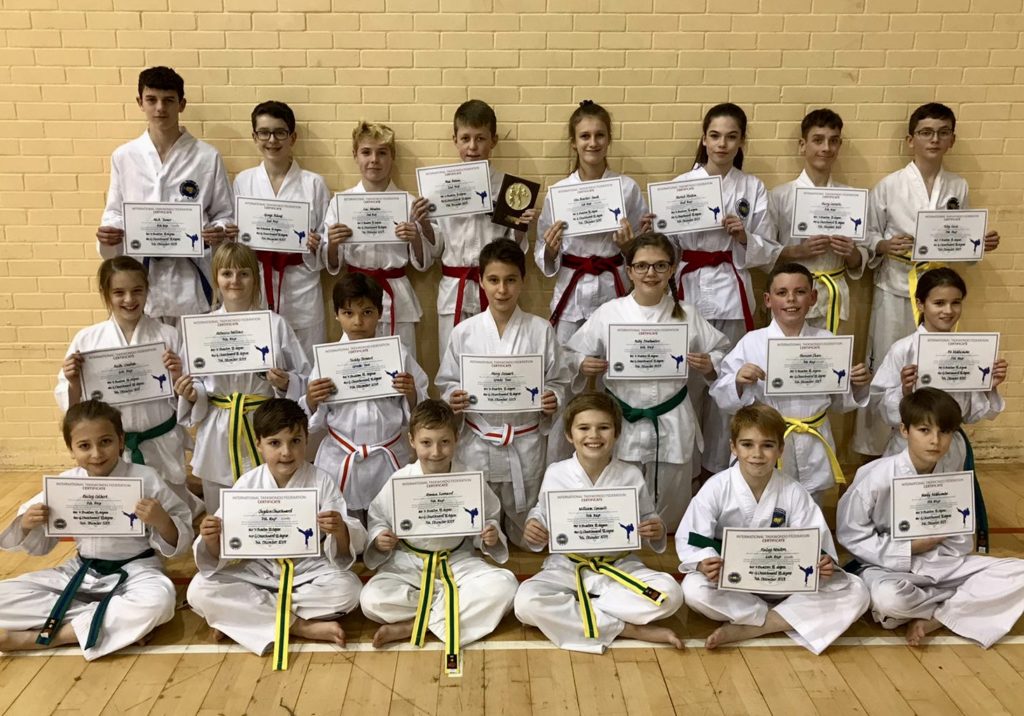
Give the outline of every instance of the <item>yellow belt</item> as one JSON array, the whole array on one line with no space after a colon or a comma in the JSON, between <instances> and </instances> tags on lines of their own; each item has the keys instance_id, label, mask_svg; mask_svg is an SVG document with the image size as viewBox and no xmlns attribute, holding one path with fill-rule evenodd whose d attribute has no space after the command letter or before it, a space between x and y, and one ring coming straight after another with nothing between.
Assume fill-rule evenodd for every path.
<instances>
[{"instance_id":1,"label":"yellow belt","mask_svg":"<svg viewBox=\"0 0 1024 716\"><path fill-rule=\"evenodd\" d=\"M827 330L837 335L841 316L841 298L836 280L845 276L847 272L846 266L839 269L831 271L813 272L814 278L821 281L826 287L828 294L828 304L826 312L826 326Z\"/></svg>"},{"instance_id":2,"label":"yellow belt","mask_svg":"<svg viewBox=\"0 0 1024 716\"><path fill-rule=\"evenodd\" d=\"M213 406L230 411L228 443L229 441L229 455L234 482L242 475L243 464L242 447L246 447L254 467L263 464L256 447L256 439L250 423L246 416L268 400L267 396L253 394L233 393L227 396L214 394L209 397L209 401Z\"/></svg>"},{"instance_id":3,"label":"yellow belt","mask_svg":"<svg viewBox=\"0 0 1024 716\"><path fill-rule=\"evenodd\" d=\"M432 605L435 579L440 579L445 593L446 607L445 622L446 626L445 639L445 673L452 678L462 676L462 660L460 651L459 606L459 593L449 561L450 550L442 550L433 552L416 548L403 541L403 547L423 559L423 569L420 588L421 592L412 632L410 643L420 647L424 645Z\"/></svg>"},{"instance_id":4,"label":"yellow belt","mask_svg":"<svg viewBox=\"0 0 1024 716\"><path fill-rule=\"evenodd\" d=\"M595 640L599 635L596 616L591 603L591 599L585 588L583 571L588 569L608 577L635 593L658 605L664 601L665 595L624 571L617 568L611 563L616 557L596 556L585 556L572 553L566 555L575 566L577 593L585 637Z\"/></svg>"},{"instance_id":5,"label":"yellow belt","mask_svg":"<svg viewBox=\"0 0 1024 716\"><path fill-rule=\"evenodd\" d=\"M944 262L931 261L917 262L902 254L888 254L889 257L899 262L909 266L908 279L908 285L909 297L913 314L914 325L917 326L921 321L920 314L915 296L920 273L930 270L947 266Z\"/></svg>"},{"instance_id":6,"label":"yellow belt","mask_svg":"<svg viewBox=\"0 0 1024 716\"><path fill-rule=\"evenodd\" d=\"M288 652L291 617L292 592L294 573L294 564L291 559L286 558L277 560L281 568L281 573L278 587L273 656L273 670L288 670Z\"/></svg>"},{"instance_id":7,"label":"yellow belt","mask_svg":"<svg viewBox=\"0 0 1024 716\"><path fill-rule=\"evenodd\" d=\"M793 432L808 434L813 436L820 440L824 446L830 463L835 481L840 484L846 484L845 477L832 446L819 430L824 425L826 418L826 412L824 411L819 414L810 418L803 419L788 417L784 417L787 427L784 434L784 440ZM778 469L782 470L782 457L780 457L777 464Z\"/></svg>"}]
</instances>

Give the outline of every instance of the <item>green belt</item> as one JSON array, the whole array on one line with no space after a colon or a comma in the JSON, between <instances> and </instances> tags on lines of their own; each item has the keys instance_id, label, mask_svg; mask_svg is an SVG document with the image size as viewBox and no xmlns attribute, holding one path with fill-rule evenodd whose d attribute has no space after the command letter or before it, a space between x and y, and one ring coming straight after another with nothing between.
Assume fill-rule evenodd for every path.
<instances>
[{"instance_id":1,"label":"green belt","mask_svg":"<svg viewBox=\"0 0 1024 716\"><path fill-rule=\"evenodd\" d=\"M688 389L685 385L679 392L656 406L648 408L636 408L626 403L620 398L606 388L606 392L616 400L622 410L624 419L631 424L644 419L650 420L654 427L656 443L654 489L654 499L657 506L659 496L658 481L658 465L660 453L660 440L659 417L671 411L683 403L687 396Z\"/></svg>"},{"instance_id":2,"label":"green belt","mask_svg":"<svg viewBox=\"0 0 1024 716\"><path fill-rule=\"evenodd\" d=\"M147 430L139 432L125 432L125 446L131 453L131 462L140 465L145 465L145 461L141 448L141 443L160 437L174 430L177 424L176 416L173 413L167 420Z\"/></svg>"},{"instance_id":3,"label":"green belt","mask_svg":"<svg viewBox=\"0 0 1024 716\"><path fill-rule=\"evenodd\" d=\"M420 596L410 641L413 645L422 647L424 643L433 601L434 580L440 579L445 593L445 671L448 676L462 676L462 657L460 649L460 629L459 592L449 561L451 553L461 547L461 543L452 550L429 551L414 547L403 540L402 547L423 560L423 570L421 575Z\"/></svg>"},{"instance_id":4,"label":"green belt","mask_svg":"<svg viewBox=\"0 0 1024 716\"><path fill-rule=\"evenodd\" d=\"M590 596L586 590L583 571L589 569L597 573L610 578L631 591L658 605L662 604L665 598L664 594L628 573L614 566L613 561L618 558L614 556L587 556L572 553L565 555L575 566L575 576L579 606L585 637L595 640L599 635L596 615L593 609Z\"/></svg>"},{"instance_id":5,"label":"green belt","mask_svg":"<svg viewBox=\"0 0 1024 716\"><path fill-rule=\"evenodd\" d=\"M688 534L687 545L702 549L706 548L710 548L721 554L722 550L722 541L693 532Z\"/></svg>"}]
</instances>

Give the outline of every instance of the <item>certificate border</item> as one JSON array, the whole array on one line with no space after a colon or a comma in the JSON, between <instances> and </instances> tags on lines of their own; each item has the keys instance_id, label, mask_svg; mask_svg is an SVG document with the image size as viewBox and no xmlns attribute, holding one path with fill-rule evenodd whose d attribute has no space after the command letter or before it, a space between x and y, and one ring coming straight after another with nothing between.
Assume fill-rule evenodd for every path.
<instances>
[{"instance_id":1,"label":"certificate border","mask_svg":"<svg viewBox=\"0 0 1024 716\"><path fill-rule=\"evenodd\" d=\"M722 545L722 560L720 571L718 589L725 591L740 592L755 594L795 594L818 593L820 586L820 574L818 566L821 554L821 533L819 529L814 527L804 528L756 528L726 527L723 532ZM813 531L816 536L816 556L814 564L814 588L793 590L772 588L762 589L740 589L727 584L725 556L727 540L730 533L764 533L769 534L792 533L808 533Z\"/></svg>"},{"instance_id":2,"label":"certificate border","mask_svg":"<svg viewBox=\"0 0 1024 716\"><path fill-rule=\"evenodd\" d=\"M566 223L566 227L562 236L566 238L592 236L607 233L612 233L620 228L618 222L623 218L629 219L625 212L625 203L622 185L622 175L605 179L549 187L548 194L551 198L552 216L555 222L561 221ZM580 187L588 185L592 188L596 185L613 183L617 184L619 200L623 213L616 222L614 228L597 228L580 231L569 231L569 220L555 216L555 195L572 193L578 191Z\"/></svg>"},{"instance_id":3,"label":"certificate border","mask_svg":"<svg viewBox=\"0 0 1024 716\"><path fill-rule=\"evenodd\" d=\"M334 348L341 345L360 344L364 345L371 342L384 343L382 342L397 343L400 363L400 372L404 372L405 362L405 355L400 336L385 336L359 340L319 344L313 345L315 367L320 377L333 377L324 375L321 369L319 348L327 349ZM374 400L382 398L390 398L404 396L401 392L392 389L390 393L382 393L378 395L362 395L339 399L329 399L322 402L329 405L337 405L368 400ZM339 388L336 394L342 393Z\"/></svg>"},{"instance_id":4,"label":"certificate border","mask_svg":"<svg viewBox=\"0 0 1024 716\"><path fill-rule=\"evenodd\" d=\"M310 202L267 198L250 196L236 196L235 199L234 215L237 223L240 212L240 203L247 200L251 201L268 202L287 205L301 205L305 206L306 212L306 230L307 238L314 228L310 224ZM279 248L257 247L252 246L251 243L242 242L240 237L242 232L241 226L239 224L239 237L238 242L250 248L254 251L263 251L277 253L303 255L310 255L314 252L309 251L307 244L303 244L303 250L297 251L283 250Z\"/></svg>"},{"instance_id":5,"label":"certificate border","mask_svg":"<svg viewBox=\"0 0 1024 716\"><path fill-rule=\"evenodd\" d=\"M130 350L137 350L158 346L167 350L166 344L159 341L115 348L106 348L80 352L84 359L90 356L96 356L108 353L115 353ZM104 398L103 402L115 407L141 404L176 398L170 379L169 371L165 367L170 392L166 395L155 396L148 398L116 402ZM83 396L89 396L91 392L86 385L85 371L81 370L80 383Z\"/></svg>"},{"instance_id":6,"label":"certificate border","mask_svg":"<svg viewBox=\"0 0 1024 716\"><path fill-rule=\"evenodd\" d=\"M790 213L790 235L795 238L807 238L818 234L809 232L798 232L796 228L798 224L796 219L798 206L798 196L801 192L806 195L816 192L835 191L846 193L856 193L862 195L864 206L864 215L861 225L861 237L856 237L839 234L859 244L864 242L867 238L866 233L867 221L869 210L869 190L851 187L804 187L796 186L795 190L793 207Z\"/></svg>"},{"instance_id":7,"label":"certificate border","mask_svg":"<svg viewBox=\"0 0 1024 716\"><path fill-rule=\"evenodd\" d=\"M719 206L722 207L722 185L721 176L716 175L705 177L696 177L688 179L659 182L651 182L647 184L648 203L653 213L657 214L654 209L652 188L659 188L671 185L690 184L714 181L717 185L717 190L720 201ZM720 222L707 227L679 229L668 228L655 230L670 235L683 235L722 228Z\"/></svg>"},{"instance_id":8,"label":"certificate border","mask_svg":"<svg viewBox=\"0 0 1024 716\"><path fill-rule=\"evenodd\" d=\"M486 520L486 509L483 471L464 471L462 472L413 475L394 475L390 478L392 482L392 525L396 536L400 539L427 539L449 537L468 537L478 535L483 531ZM481 515L481 525L479 530L468 532L461 530L456 530L448 532L433 532L426 534L399 533L397 499L394 487L395 482L436 478L450 479L454 477L465 477L468 476L479 476L479 500Z\"/></svg>"},{"instance_id":9,"label":"certificate border","mask_svg":"<svg viewBox=\"0 0 1024 716\"><path fill-rule=\"evenodd\" d=\"M226 548L227 535L224 525L227 521L227 508L230 498L225 500L225 493L256 495L264 494L278 496L284 493L312 493L315 499L316 513L320 513L319 493L317 488L294 488L256 489L234 488L220 488L220 510L222 523L220 539L220 555L222 559L291 559L311 557L318 557L321 553L321 534L317 520L313 524L314 534L310 544L315 545L315 550L304 552L295 552L288 554L258 554L233 552L229 554Z\"/></svg>"},{"instance_id":10,"label":"certificate border","mask_svg":"<svg viewBox=\"0 0 1024 716\"><path fill-rule=\"evenodd\" d=\"M993 354L993 364L998 359L1001 336L1000 332L943 333L922 332L918 331L915 343L915 364L920 365L922 336L937 336L945 338L954 337L989 336L995 336L995 348ZM977 388L973 387L967 388L941 387L937 388L949 393L973 392L977 391L986 392L992 389L992 377L990 372L988 379L988 387ZM919 370L918 379L915 383L915 389L922 387Z\"/></svg>"},{"instance_id":11,"label":"certificate border","mask_svg":"<svg viewBox=\"0 0 1024 716\"><path fill-rule=\"evenodd\" d=\"M956 471L944 473L938 473L927 475L915 475L893 476L890 491L890 535L892 540L898 542L904 542L919 538L948 537L975 534L977 527L977 515L975 509L975 502L974 481L976 477L974 471ZM895 530L896 524L896 484L912 480L946 478L951 477L967 477L969 484L970 507L973 525L970 530L964 529L923 534L897 534Z\"/></svg>"},{"instance_id":12,"label":"certificate border","mask_svg":"<svg viewBox=\"0 0 1024 716\"><path fill-rule=\"evenodd\" d=\"M192 321L188 319L215 318L222 316L231 316L231 313L208 313L204 314L194 314L181 316L181 333L185 356L191 360L193 357L188 347L188 340L185 325ZM197 373L188 363L182 366L186 372L182 374L201 376L235 374L248 374L261 373L275 366L271 365L261 370L257 369L248 370L232 369L213 371L201 370ZM276 357L277 347L274 340L272 320L270 316L272 312L268 310L237 312L244 314L264 314L268 323L270 341L271 355Z\"/></svg>"},{"instance_id":13,"label":"certificate border","mask_svg":"<svg viewBox=\"0 0 1024 716\"><path fill-rule=\"evenodd\" d=\"M125 255L138 258L202 258L205 253L205 245L200 232L200 239L196 243L198 250L194 249L188 252L177 252L171 253L149 254L139 251L135 251L130 248L128 233L125 227L125 234L122 244ZM128 207L135 206L189 208L190 212L198 211L200 231L203 225L203 210L201 205L197 203L173 202L122 202L121 207L123 224L127 227L127 221Z\"/></svg>"},{"instance_id":14,"label":"certificate border","mask_svg":"<svg viewBox=\"0 0 1024 716\"><path fill-rule=\"evenodd\" d=\"M378 197L401 197L404 209L405 222L410 222L408 193L402 191L368 192L336 192L332 198L335 210L335 214L341 224L341 217L340 206L342 202L339 197L354 197L362 199L367 196ZM362 241L355 239L355 232L353 229L353 236L344 243L365 246L379 245L381 246L406 244L409 243L397 237L383 241Z\"/></svg>"},{"instance_id":15,"label":"certificate border","mask_svg":"<svg viewBox=\"0 0 1024 716\"><path fill-rule=\"evenodd\" d=\"M981 209L945 210L918 210L915 222L915 231L914 242L911 248L910 260L914 262L920 262L935 261L953 263L972 263L980 261L984 258L985 252L984 240L982 242L980 255L968 257L917 257L918 240L922 215L958 215L983 214L985 219L985 226L983 230L983 236L987 233L989 212L987 208Z\"/></svg>"},{"instance_id":16,"label":"certificate border","mask_svg":"<svg viewBox=\"0 0 1024 716\"><path fill-rule=\"evenodd\" d=\"M810 395L844 395L852 392L853 388L851 375L853 364L854 336L844 335L838 335L817 337L811 336L781 337L769 338L767 344L764 386L764 395L771 397L796 397ZM820 342L838 340L849 342L849 361L846 367L848 380L846 389L839 389L823 390L819 389L798 391L786 391L772 388L768 369L771 364L771 346L773 341L815 341Z\"/></svg>"},{"instance_id":17,"label":"certificate border","mask_svg":"<svg viewBox=\"0 0 1024 716\"><path fill-rule=\"evenodd\" d=\"M548 550L550 554L562 554L577 553L590 554L623 553L638 551L643 547L639 531L639 524L641 517L639 506L639 489L635 486L612 486L600 488L596 487L579 489L551 490L545 492L545 507L549 533ZM551 495L565 494L584 495L590 495L613 492L632 491L637 515L637 528L635 534L636 546L587 550L563 548L554 545L554 531L551 518Z\"/></svg>"},{"instance_id":18,"label":"certificate border","mask_svg":"<svg viewBox=\"0 0 1024 716\"><path fill-rule=\"evenodd\" d=\"M464 362L466 358L513 359L539 358L541 363L541 382L538 397L542 396L546 389L546 368L544 355L539 353L529 353L512 355L498 354L461 354L459 358L460 373L459 378L459 389L465 391L463 378L464 372ZM464 411L483 415L524 413L538 413L543 411L538 403L536 407L527 408L497 409L479 410L472 405Z\"/></svg>"},{"instance_id":19,"label":"certificate border","mask_svg":"<svg viewBox=\"0 0 1024 716\"><path fill-rule=\"evenodd\" d=\"M51 515L48 513L46 522L44 526L44 535L48 538L58 538L71 537L79 539L86 538L121 537L144 538L146 533L146 525L138 518L139 528L135 531L120 532L86 533L62 531L58 532L52 532L50 526ZM102 477L67 475L44 475L43 498L43 503L49 506L50 481L57 479L70 479L78 481L93 480L116 480L136 484L138 488L139 500L144 499L144 478L136 476L110 476Z\"/></svg>"},{"instance_id":20,"label":"certificate border","mask_svg":"<svg viewBox=\"0 0 1024 716\"><path fill-rule=\"evenodd\" d=\"M417 189L421 197L429 199L422 190L420 179L421 172L442 167L465 167L471 165L475 165L484 164L487 176L488 198L488 206L485 210L459 211L452 213L439 214L435 212L429 214L427 219L437 219L450 217L493 213L493 200L491 182L491 175L489 165L489 160L479 160L470 162L451 163L447 164L416 168L417 185Z\"/></svg>"},{"instance_id":21,"label":"certificate border","mask_svg":"<svg viewBox=\"0 0 1024 716\"><path fill-rule=\"evenodd\" d=\"M644 328L659 328L670 327L674 328L681 327L685 332L688 354L690 338L688 324L684 322L680 323L608 323L607 344L607 355L609 359L609 367L605 374L605 379L629 381L652 380L662 381L675 380L687 381L689 368L687 362L683 360L684 370L682 375L677 374L670 376L649 375L641 376L622 376L611 374L611 338L613 329L617 327Z\"/></svg>"}]
</instances>

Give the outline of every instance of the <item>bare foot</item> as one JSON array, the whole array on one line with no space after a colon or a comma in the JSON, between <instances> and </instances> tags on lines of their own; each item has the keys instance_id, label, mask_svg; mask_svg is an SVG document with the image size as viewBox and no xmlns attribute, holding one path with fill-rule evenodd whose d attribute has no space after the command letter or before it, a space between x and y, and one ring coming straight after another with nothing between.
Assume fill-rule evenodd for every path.
<instances>
[{"instance_id":1,"label":"bare foot","mask_svg":"<svg viewBox=\"0 0 1024 716\"><path fill-rule=\"evenodd\" d=\"M909 622L906 634L906 641L909 646L920 646L922 641L925 636L941 627L941 623L932 617L931 619L916 619Z\"/></svg>"},{"instance_id":2,"label":"bare foot","mask_svg":"<svg viewBox=\"0 0 1024 716\"><path fill-rule=\"evenodd\" d=\"M413 619L392 624L385 624L378 628L373 637L372 644L374 648L380 648L387 643L409 639L411 637L413 625Z\"/></svg>"},{"instance_id":3,"label":"bare foot","mask_svg":"<svg viewBox=\"0 0 1024 716\"><path fill-rule=\"evenodd\" d=\"M143 647L147 644L151 637L151 633L143 636L135 643L136 646Z\"/></svg>"},{"instance_id":4,"label":"bare foot","mask_svg":"<svg viewBox=\"0 0 1024 716\"><path fill-rule=\"evenodd\" d=\"M720 646L745 640L757 637L761 634L762 627L747 625L726 624L718 628L706 639L705 649L712 650Z\"/></svg>"},{"instance_id":5,"label":"bare foot","mask_svg":"<svg viewBox=\"0 0 1024 716\"><path fill-rule=\"evenodd\" d=\"M215 629L212 627L210 627L210 638L216 641L224 641L228 637L219 629Z\"/></svg>"},{"instance_id":6,"label":"bare foot","mask_svg":"<svg viewBox=\"0 0 1024 716\"><path fill-rule=\"evenodd\" d=\"M673 631L666 627L660 627L648 625L638 625L626 624L620 635L622 638L626 638L657 643L664 643L672 645L675 649L683 649L684 645L682 639Z\"/></svg>"},{"instance_id":7,"label":"bare foot","mask_svg":"<svg viewBox=\"0 0 1024 716\"><path fill-rule=\"evenodd\" d=\"M330 642L343 648L346 644L346 638L344 630L337 621L316 621L297 618L291 627L290 633L310 640Z\"/></svg>"},{"instance_id":8,"label":"bare foot","mask_svg":"<svg viewBox=\"0 0 1024 716\"><path fill-rule=\"evenodd\" d=\"M35 643L40 631L9 631L0 629L0 651L6 652L13 651L19 651L38 650L76 643L77 638L70 624L64 624L53 637L49 645L42 645Z\"/></svg>"}]
</instances>

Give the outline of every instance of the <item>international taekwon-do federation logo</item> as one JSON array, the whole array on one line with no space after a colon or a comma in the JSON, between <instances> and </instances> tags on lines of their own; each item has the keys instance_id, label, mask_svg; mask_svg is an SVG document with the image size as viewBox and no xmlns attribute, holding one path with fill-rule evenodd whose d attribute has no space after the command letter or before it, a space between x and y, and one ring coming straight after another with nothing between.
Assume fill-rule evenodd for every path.
<instances>
[{"instance_id":1,"label":"international taekwon-do federation logo","mask_svg":"<svg viewBox=\"0 0 1024 716\"><path fill-rule=\"evenodd\" d=\"M251 235L248 232L240 234L239 240L244 243L250 243L252 239Z\"/></svg>"},{"instance_id":2,"label":"international taekwon-do federation logo","mask_svg":"<svg viewBox=\"0 0 1024 716\"><path fill-rule=\"evenodd\" d=\"M926 246L920 246L917 253L922 256L927 254L928 252L928 247Z\"/></svg>"},{"instance_id":3,"label":"international taekwon-do federation logo","mask_svg":"<svg viewBox=\"0 0 1024 716\"><path fill-rule=\"evenodd\" d=\"M468 401L470 405L476 405L479 401L478 397L475 395L471 395L468 397Z\"/></svg>"},{"instance_id":4,"label":"international taekwon-do federation logo","mask_svg":"<svg viewBox=\"0 0 1024 716\"><path fill-rule=\"evenodd\" d=\"M946 203L946 210L960 210L960 203L958 198L954 197L950 197Z\"/></svg>"},{"instance_id":5,"label":"international taekwon-do federation logo","mask_svg":"<svg viewBox=\"0 0 1024 716\"><path fill-rule=\"evenodd\" d=\"M802 232L807 230L808 226L809 225L805 222L800 222L797 226L798 230Z\"/></svg>"},{"instance_id":6,"label":"international taekwon-do federation logo","mask_svg":"<svg viewBox=\"0 0 1024 716\"><path fill-rule=\"evenodd\" d=\"M613 365L613 371L616 372L622 372L624 369L624 364L621 362L615 362Z\"/></svg>"},{"instance_id":7,"label":"international taekwon-do federation logo","mask_svg":"<svg viewBox=\"0 0 1024 716\"><path fill-rule=\"evenodd\" d=\"M741 582L742 578L739 572L730 572L727 577L727 581L732 584L738 584Z\"/></svg>"},{"instance_id":8,"label":"international taekwon-do federation logo","mask_svg":"<svg viewBox=\"0 0 1024 716\"><path fill-rule=\"evenodd\" d=\"M53 525L55 529L59 529L62 530L67 528L67 522L64 518L59 518L54 521Z\"/></svg>"},{"instance_id":9,"label":"international taekwon-do federation logo","mask_svg":"<svg viewBox=\"0 0 1024 716\"><path fill-rule=\"evenodd\" d=\"M749 202L745 198L741 198L737 204L737 211L740 217L745 219L749 216L750 210L750 206Z\"/></svg>"},{"instance_id":10,"label":"international taekwon-do federation logo","mask_svg":"<svg viewBox=\"0 0 1024 716\"><path fill-rule=\"evenodd\" d=\"M659 219L657 222L657 228L661 230L667 228L668 222L664 219Z\"/></svg>"},{"instance_id":11,"label":"international taekwon-do federation logo","mask_svg":"<svg viewBox=\"0 0 1024 716\"><path fill-rule=\"evenodd\" d=\"M899 522L898 527L899 532L907 532L910 528L910 524L908 520L904 520Z\"/></svg>"},{"instance_id":12,"label":"international taekwon-do federation logo","mask_svg":"<svg viewBox=\"0 0 1024 716\"><path fill-rule=\"evenodd\" d=\"M201 357L197 357L192 361L194 368L201 369L205 367L205 360Z\"/></svg>"},{"instance_id":13,"label":"international taekwon-do federation logo","mask_svg":"<svg viewBox=\"0 0 1024 716\"><path fill-rule=\"evenodd\" d=\"M784 384L784 380L781 378L774 378L772 381L772 387L777 389L782 388Z\"/></svg>"},{"instance_id":14,"label":"international taekwon-do federation logo","mask_svg":"<svg viewBox=\"0 0 1024 716\"><path fill-rule=\"evenodd\" d=\"M403 531L407 531L411 530L413 525L411 519L403 519L399 525Z\"/></svg>"},{"instance_id":15,"label":"international taekwon-do federation logo","mask_svg":"<svg viewBox=\"0 0 1024 716\"><path fill-rule=\"evenodd\" d=\"M926 386L930 384L932 380L930 374L922 374L919 379L921 384Z\"/></svg>"},{"instance_id":16,"label":"international taekwon-do federation logo","mask_svg":"<svg viewBox=\"0 0 1024 716\"><path fill-rule=\"evenodd\" d=\"M199 193L199 186L197 182L191 179L189 179L182 182L179 186L180 195L185 198L193 200L197 198Z\"/></svg>"},{"instance_id":17,"label":"international taekwon-do federation logo","mask_svg":"<svg viewBox=\"0 0 1024 716\"><path fill-rule=\"evenodd\" d=\"M99 390L95 390L90 393L90 399L95 400L103 400L103 392Z\"/></svg>"},{"instance_id":18,"label":"international taekwon-do federation logo","mask_svg":"<svg viewBox=\"0 0 1024 716\"><path fill-rule=\"evenodd\" d=\"M142 244L140 243L142 242L137 239L130 241L130 247L135 250L137 250L141 249Z\"/></svg>"},{"instance_id":19,"label":"international taekwon-do federation logo","mask_svg":"<svg viewBox=\"0 0 1024 716\"><path fill-rule=\"evenodd\" d=\"M567 534L561 533L556 536L555 541L559 546L563 546L567 545L569 540Z\"/></svg>"},{"instance_id":20,"label":"international taekwon-do federation logo","mask_svg":"<svg viewBox=\"0 0 1024 716\"><path fill-rule=\"evenodd\" d=\"M234 537L229 540L229 547L236 550L241 548L242 544L241 538Z\"/></svg>"}]
</instances>

